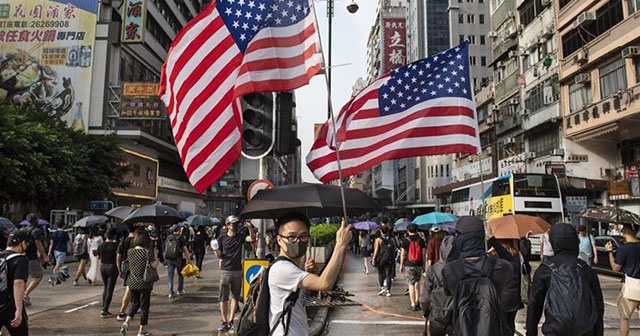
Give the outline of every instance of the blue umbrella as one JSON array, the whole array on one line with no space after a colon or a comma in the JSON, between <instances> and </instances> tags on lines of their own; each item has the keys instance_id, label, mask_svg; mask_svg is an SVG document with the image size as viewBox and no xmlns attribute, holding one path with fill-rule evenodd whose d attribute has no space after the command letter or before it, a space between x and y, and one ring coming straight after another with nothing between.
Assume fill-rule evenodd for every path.
<instances>
[{"instance_id":1,"label":"blue umbrella","mask_svg":"<svg viewBox=\"0 0 640 336\"><path fill-rule=\"evenodd\" d=\"M436 212L432 212L427 214L421 215L415 218L412 222L418 225L432 225L458 221L457 220L457 217L449 213Z\"/></svg>"},{"instance_id":2,"label":"blue umbrella","mask_svg":"<svg viewBox=\"0 0 640 336\"><path fill-rule=\"evenodd\" d=\"M17 228L16 227L15 224L10 220L6 218L2 217L0 217L0 229L5 228L10 231Z\"/></svg>"},{"instance_id":3,"label":"blue umbrella","mask_svg":"<svg viewBox=\"0 0 640 336\"><path fill-rule=\"evenodd\" d=\"M38 219L38 225L41 226L48 225L50 224L47 220L43 219ZM25 219L19 223L22 226L28 226L30 223Z\"/></svg>"},{"instance_id":4,"label":"blue umbrella","mask_svg":"<svg viewBox=\"0 0 640 336\"><path fill-rule=\"evenodd\" d=\"M396 223L394 225L394 230L399 232L408 230L407 229L407 226L411 223L407 220L403 221L396 221Z\"/></svg>"},{"instance_id":5,"label":"blue umbrella","mask_svg":"<svg viewBox=\"0 0 640 336\"><path fill-rule=\"evenodd\" d=\"M366 231L374 230L378 228L378 224L374 222L368 221L362 221L354 224L353 227L358 230L368 230Z\"/></svg>"}]
</instances>

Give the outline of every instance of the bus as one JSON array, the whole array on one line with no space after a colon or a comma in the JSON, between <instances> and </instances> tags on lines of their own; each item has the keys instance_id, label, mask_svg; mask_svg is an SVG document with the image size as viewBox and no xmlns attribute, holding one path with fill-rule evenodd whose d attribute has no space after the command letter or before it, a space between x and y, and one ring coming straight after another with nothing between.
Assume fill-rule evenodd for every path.
<instances>
[{"instance_id":1,"label":"bus","mask_svg":"<svg viewBox=\"0 0 640 336\"><path fill-rule=\"evenodd\" d=\"M451 206L453 214L457 216L464 216L469 215L483 217L483 197L486 203L486 220L514 214L522 214L540 217L552 224L562 221L562 203L561 194L555 176L543 174L528 174L508 174L484 181L484 193L480 182L451 190ZM532 254L539 254L539 237L532 237Z\"/></svg>"}]
</instances>

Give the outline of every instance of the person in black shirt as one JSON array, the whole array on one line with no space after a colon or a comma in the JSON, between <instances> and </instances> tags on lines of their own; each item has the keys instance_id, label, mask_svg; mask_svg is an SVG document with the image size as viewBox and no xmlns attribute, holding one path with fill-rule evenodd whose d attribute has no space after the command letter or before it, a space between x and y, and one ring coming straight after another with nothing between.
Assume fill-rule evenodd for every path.
<instances>
[{"instance_id":1,"label":"person in black shirt","mask_svg":"<svg viewBox=\"0 0 640 336\"><path fill-rule=\"evenodd\" d=\"M196 265L199 269L199 273L195 278L201 279L200 273L202 272L202 265L206 250L206 246L208 246L208 241L209 239L206 230L206 226L200 226L198 229L194 238L193 251L196 261Z\"/></svg>"},{"instance_id":2,"label":"person in black shirt","mask_svg":"<svg viewBox=\"0 0 640 336\"><path fill-rule=\"evenodd\" d=\"M118 267L118 272L120 277L124 279L125 292L122 298L122 302L121 304L120 311L116 318L119 321L124 321L126 317L125 312L130 302L130 296L131 298L130 290L128 286L129 267L127 251L131 248L133 248L132 242L134 238L137 231L136 227L130 224L129 229L129 235L123 239L118 248L116 259L116 267Z\"/></svg>"},{"instance_id":3,"label":"person in black shirt","mask_svg":"<svg viewBox=\"0 0 640 336\"><path fill-rule=\"evenodd\" d=\"M28 336L28 329L27 314L23 303L23 299L26 283L28 276L28 259L24 254L28 248L29 243L27 230L14 230L9 236L7 242L7 247L5 251L0 252L0 257L7 259L8 272L7 287L6 295L3 295L0 301L0 331L4 326L12 336Z\"/></svg>"},{"instance_id":4,"label":"person in black shirt","mask_svg":"<svg viewBox=\"0 0 640 336\"><path fill-rule=\"evenodd\" d=\"M117 253L117 246L114 241L116 234L116 229L111 229L106 234L106 241L98 247L98 256L101 261L101 265L100 272L104 286L102 296L102 304L101 317L105 318L113 316L109 311L109 307L111 302L114 289L118 276L118 270L116 265Z\"/></svg>"}]
</instances>

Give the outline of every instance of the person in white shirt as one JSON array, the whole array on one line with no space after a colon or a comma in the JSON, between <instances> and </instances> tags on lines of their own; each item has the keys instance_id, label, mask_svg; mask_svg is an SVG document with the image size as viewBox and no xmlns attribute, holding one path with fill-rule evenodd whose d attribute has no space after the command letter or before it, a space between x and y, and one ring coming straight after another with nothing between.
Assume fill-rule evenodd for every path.
<instances>
[{"instance_id":1,"label":"person in white shirt","mask_svg":"<svg viewBox=\"0 0 640 336\"><path fill-rule=\"evenodd\" d=\"M276 262L270 267L268 280L271 298L269 318L271 330L278 323L273 335L278 336L285 335L285 331L279 317L281 316L286 298L292 293L300 289L299 295L291 311L287 334L298 336L309 335L309 330L305 305L306 290L315 291L326 291L332 288L337 278L347 249L352 237L351 228L343 219L340 229L336 232L336 243L334 251L330 260L322 274L318 276L308 272L313 269L313 261L308 257L305 263L305 270L298 269L302 257L306 252L309 239L310 220L304 215L299 213L291 213L283 216L277 222L278 234L275 239L280 247L280 256L284 257L290 261L282 261Z\"/></svg>"},{"instance_id":2,"label":"person in white shirt","mask_svg":"<svg viewBox=\"0 0 640 336\"><path fill-rule=\"evenodd\" d=\"M549 230L541 236L540 247L540 252L541 260L544 262L549 260L554 256L554 252L549 238L549 234L550 228Z\"/></svg>"}]
</instances>

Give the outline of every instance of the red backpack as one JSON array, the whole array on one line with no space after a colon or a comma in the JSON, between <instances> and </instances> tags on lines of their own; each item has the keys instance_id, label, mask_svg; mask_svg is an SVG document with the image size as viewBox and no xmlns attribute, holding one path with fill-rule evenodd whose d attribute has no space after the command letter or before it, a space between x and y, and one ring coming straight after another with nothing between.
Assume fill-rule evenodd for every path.
<instances>
[{"instance_id":1,"label":"red backpack","mask_svg":"<svg viewBox=\"0 0 640 336\"><path fill-rule=\"evenodd\" d=\"M414 263L421 262L422 260L422 254L421 239L415 240L408 238L409 244L409 246L407 258L408 261Z\"/></svg>"}]
</instances>

